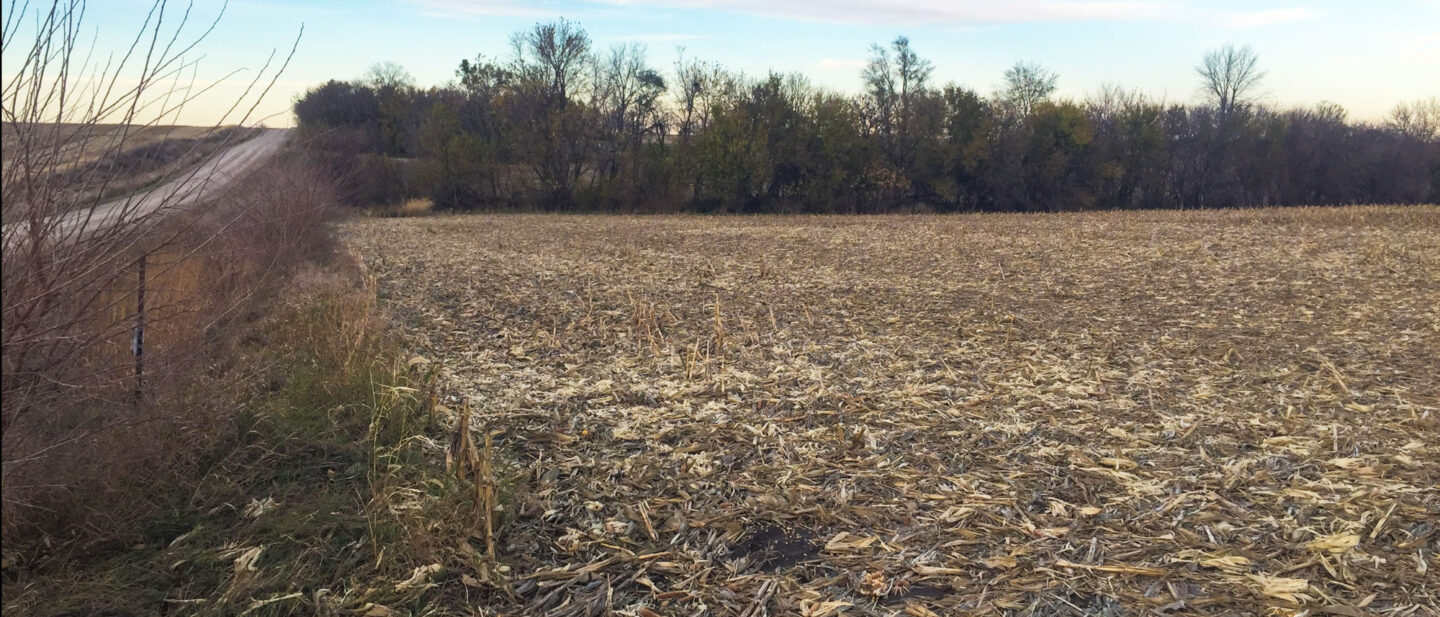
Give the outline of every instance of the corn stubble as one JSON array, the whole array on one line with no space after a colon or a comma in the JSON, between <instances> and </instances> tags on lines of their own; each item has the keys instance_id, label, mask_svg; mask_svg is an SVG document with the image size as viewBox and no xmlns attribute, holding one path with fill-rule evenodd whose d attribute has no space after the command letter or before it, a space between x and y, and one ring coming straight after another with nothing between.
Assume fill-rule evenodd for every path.
<instances>
[{"instance_id":1,"label":"corn stubble","mask_svg":"<svg viewBox=\"0 0 1440 617\"><path fill-rule=\"evenodd\" d=\"M751 615L1142 614L1438 614L1433 570L1440 527L1440 375L1440 208L1353 207L1328 209L853 218L759 218L472 216L357 221L344 228L419 354L444 361L439 388L465 402L447 420L458 423L452 465L476 490L476 531L491 566L461 580L493 610L513 614ZM514 467L497 503L492 458Z\"/></svg>"}]
</instances>

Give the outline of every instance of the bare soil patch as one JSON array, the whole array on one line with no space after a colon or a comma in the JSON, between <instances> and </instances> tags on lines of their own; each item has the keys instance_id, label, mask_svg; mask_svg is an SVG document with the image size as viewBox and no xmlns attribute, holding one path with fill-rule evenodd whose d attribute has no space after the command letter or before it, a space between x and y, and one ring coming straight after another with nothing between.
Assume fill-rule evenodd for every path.
<instances>
[{"instance_id":1,"label":"bare soil patch","mask_svg":"<svg viewBox=\"0 0 1440 617\"><path fill-rule=\"evenodd\" d=\"M498 558L508 569L485 603L533 614L592 615L602 606L637 615L1230 614L1436 614L1440 514L1440 208L1355 207L1326 209L955 216L706 218L495 215L360 220L345 229L417 352L443 364L447 388L468 400L503 456Z\"/></svg>"}]
</instances>

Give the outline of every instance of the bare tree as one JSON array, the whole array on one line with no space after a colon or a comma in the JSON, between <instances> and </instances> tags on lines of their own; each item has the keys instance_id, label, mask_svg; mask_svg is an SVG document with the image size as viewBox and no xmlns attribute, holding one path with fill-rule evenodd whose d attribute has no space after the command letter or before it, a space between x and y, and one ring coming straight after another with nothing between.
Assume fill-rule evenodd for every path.
<instances>
[{"instance_id":1,"label":"bare tree","mask_svg":"<svg viewBox=\"0 0 1440 617\"><path fill-rule=\"evenodd\" d=\"M390 89L397 90L414 87L415 81L413 76L401 65L392 61L383 61L371 65L362 78L363 82L379 90L384 89Z\"/></svg>"},{"instance_id":2,"label":"bare tree","mask_svg":"<svg viewBox=\"0 0 1440 617\"><path fill-rule=\"evenodd\" d=\"M592 81L594 63L589 35L578 24L562 19L555 22L541 23L512 37L514 58L511 64L518 103L510 107L513 119L525 134L517 141L516 148L530 166L544 198L549 205L557 207L574 198L573 188L594 161L591 155L598 122L594 117L593 106L571 104L588 96L593 104L599 86Z\"/></svg>"},{"instance_id":3,"label":"bare tree","mask_svg":"<svg viewBox=\"0 0 1440 617\"><path fill-rule=\"evenodd\" d=\"M1127 88L1119 84L1106 82L1102 84L1096 91L1087 96L1085 103L1087 110L1094 118L1107 123L1112 121L1119 114L1137 109L1152 102L1142 91L1132 88Z\"/></svg>"},{"instance_id":4,"label":"bare tree","mask_svg":"<svg viewBox=\"0 0 1440 617\"><path fill-rule=\"evenodd\" d=\"M700 61L687 61L684 55L684 49L680 48L674 67L675 72L676 98L679 108L677 112L678 128L681 143L688 145L691 138L697 131L697 124L702 112L698 107L700 96L705 87L706 73L704 63Z\"/></svg>"},{"instance_id":5,"label":"bare tree","mask_svg":"<svg viewBox=\"0 0 1440 617\"><path fill-rule=\"evenodd\" d=\"M644 96L647 86L641 76L654 71L647 66L645 47L637 42L612 46L604 57L594 64L594 97L596 106L605 112L606 128L618 135L627 133L627 125L631 120L632 111Z\"/></svg>"},{"instance_id":6,"label":"bare tree","mask_svg":"<svg viewBox=\"0 0 1440 617\"><path fill-rule=\"evenodd\" d=\"M717 63L700 60L686 60L682 55L676 62L675 67L677 92L676 97L680 107L678 129L683 141L687 141L690 136L702 132L707 128L716 108L734 100L743 79L738 75L730 72Z\"/></svg>"},{"instance_id":7,"label":"bare tree","mask_svg":"<svg viewBox=\"0 0 1440 617\"><path fill-rule=\"evenodd\" d=\"M1004 73L1005 87L1000 97L1002 106L1017 117L1027 116L1036 105L1048 99L1055 92L1058 75L1036 63L1019 61Z\"/></svg>"},{"instance_id":8,"label":"bare tree","mask_svg":"<svg viewBox=\"0 0 1440 617\"><path fill-rule=\"evenodd\" d=\"M893 62L888 49L877 44L872 44L870 48L871 57L862 71L862 77L875 117L875 127L883 138L889 139L894 134L894 111L897 105L897 91Z\"/></svg>"},{"instance_id":9,"label":"bare tree","mask_svg":"<svg viewBox=\"0 0 1440 617\"><path fill-rule=\"evenodd\" d=\"M462 59L456 74L465 90L470 94L488 102L498 97L505 88L509 87L514 77L508 69L496 62L491 61L482 55L478 55L473 63L467 59Z\"/></svg>"},{"instance_id":10,"label":"bare tree","mask_svg":"<svg viewBox=\"0 0 1440 617\"><path fill-rule=\"evenodd\" d=\"M610 146L604 154L603 172L612 180L619 173L620 159L639 150L647 134L663 123L657 101L665 89L664 79L647 64L645 46L637 43L614 45L602 60L594 65L594 99L592 106L602 114L602 131ZM638 164L638 157L630 156L632 164Z\"/></svg>"},{"instance_id":11,"label":"bare tree","mask_svg":"<svg viewBox=\"0 0 1440 617\"><path fill-rule=\"evenodd\" d=\"M930 61L920 58L913 49L908 38L900 35L891 43L895 54L895 65L899 86L899 132L902 143L908 143L914 113L915 99L926 91L929 78L933 71L933 65Z\"/></svg>"},{"instance_id":12,"label":"bare tree","mask_svg":"<svg viewBox=\"0 0 1440 617\"><path fill-rule=\"evenodd\" d=\"M585 68L590 59L591 40L583 28L574 22L561 19L555 22L537 24L530 30L517 33L512 39L518 72L543 84L549 102L563 104L585 75Z\"/></svg>"},{"instance_id":13,"label":"bare tree","mask_svg":"<svg viewBox=\"0 0 1440 617\"><path fill-rule=\"evenodd\" d=\"M927 90L929 78L933 71L933 65L930 61L920 58L911 46L908 37L898 36L887 49L878 45L871 45L871 58L862 71L862 78L875 116L876 126L882 137L892 142L891 151L898 158L904 158L900 153L907 148L914 113L915 101Z\"/></svg>"},{"instance_id":14,"label":"bare tree","mask_svg":"<svg viewBox=\"0 0 1440 617\"><path fill-rule=\"evenodd\" d=\"M1412 104L1400 103L1395 106L1386 121L1387 128L1407 136L1413 137L1425 141L1433 141L1440 137L1440 97L1432 97L1416 101Z\"/></svg>"},{"instance_id":15,"label":"bare tree","mask_svg":"<svg viewBox=\"0 0 1440 617\"><path fill-rule=\"evenodd\" d=\"M892 48L895 53L895 67L900 88L899 95L902 106L908 105L914 96L924 92L927 88L929 78L933 72L933 64L928 60L920 58L910 45L908 37L899 36L892 43Z\"/></svg>"},{"instance_id":16,"label":"bare tree","mask_svg":"<svg viewBox=\"0 0 1440 617\"><path fill-rule=\"evenodd\" d=\"M1207 52L1195 70L1202 82L1200 88L1207 101L1216 107L1221 119L1227 118L1237 111L1244 110L1257 101L1260 95L1259 86L1266 73L1258 69L1258 54L1249 46L1238 47L1233 44L1227 44L1220 48Z\"/></svg>"}]
</instances>

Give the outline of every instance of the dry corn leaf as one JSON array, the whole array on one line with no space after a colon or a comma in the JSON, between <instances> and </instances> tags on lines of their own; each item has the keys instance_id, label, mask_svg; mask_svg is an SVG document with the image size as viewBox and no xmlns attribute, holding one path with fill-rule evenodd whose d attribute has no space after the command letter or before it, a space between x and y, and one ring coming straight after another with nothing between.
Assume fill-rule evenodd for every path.
<instances>
[{"instance_id":1,"label":"dry corn leaf","mask_svg":"<svg viewBox=\"0 0 1440 617\"><path fill-rule=\"evenodd\" d=\"M1309 596L1304 593L1308 590L1309 584L1308 579L1276 577L1260 574L1252 574L1247 577L1255 583L1255 588L1259 593L1297 604L1309 600Z\"/></svg>"},{"instance_id":2,"label":"dry corn leaf","mask_svg":"<svg viewBox=\"0 0 1440 617\"><path fill-rule=\"evenodd\" d=\"M240 553L234 560L233 564L236 572L240 572L255 571L258 560L263 551L264 546L257 546Z\"/></svg>"},{"instance_id":3,"label":"dry corn leaf","mask_svg":"<svg viewBox=\"0 0 1440 617\"><path fill-rule=\"evenodd\" d=\"M1014 557L1008 556L1000 556L981 560L985 567L992 569L1010 569L1014 568L1018 565L1018 561Z\"/></svg>"},{"instance_id":4,"label":"dry corn leaf","mask_svg":"<svg viewBox=\"0 0 1440 617\"><path fill-rule=\"evenodd\" d=\"M1359 544L1360 538L1359 534L1345 533L1339 533L1317 538L1306 543L1306 548L1311 551L1339 554L1349 551Z\"/></svg>"},{"instance_id":5,"label":"dry corn leaf","mask_svg":"<svg viewBox=\"0 0 1440 617\"><path fill-rule=\"evenodd\" d=\"M1353 469L1362 466L1364 463L1364 459L1351 457L1339 457L1330 459L1326 462L1332 466L1342 469Z\"/></svg>"},{"instance_id":6,"label":"dry corn leaf","mask_svg":"<svg viewBox=\"0 0 1440 617\"><path fill-rule=\"evenodd\" d=\"M864 537L854 536L846 532L840 532L825 544L825 550L832 552L837 552L852 551L866 548L873 544L880 539L876 536L872 536Z\"/></svg>"},{"instance_id":7,"label":"dry corn leaf","mask_svg":"<svg viewBox=\"0 0 1440 617\"><path fill-rule=\"evenodd\" d=\"M401 614L386 606L373 603L367 603L357 610L356 614L362 617L391 617Z\"/></svg>"},{"instance_id":8,"label":"dry corn leaf","mask_svg":"<svg viewBox=\"0 0 1440 617\"><path fill-rule=\"evenodd\" d=\"M420 566L413 569L410 577L396 585L396 589L404 590L428 585L430 576L443 571L444 567L440 564L428 564L430 565Z\"/></svg>"},{"instance_id":9,"label":"dry corn leaf","mask_svg":"<svg viewBox=\"0 0 1440 617\"><path fill-rule=\"evenodd\" d=\"M905 614L914 617L940 617L939 614L918 603L912 602L906 604Z\"/></svg>"},{"instance_id":10,"label":"dry corn leaf","mask_svg":"<svg viewBox=\"0 0 1440 617\"><path fill-rule=\"evenodd\" d=\"M1251 560L1243 556L1235 555L1207 558L1199 560L1199 564L1206 567L1218 569L1237 574L1248 572L1252 564Z\"/></svg>"},{"instance_id":11,"label":"dry corn leaf","mask_svg":"<svg viewBox=\"0 0 1440 617\"><path fill-rule=\"evenodd\" d=\"M1126 459L1114 457L1104 457L1099 459L1100 463L1105 466L1120 470L1131 470L1135 469L1139 466L1136 462Z\"/></svg>"},{"instance_id":12,"label":"dry corn leaf","mask_svg":"<svg viewBox=\"0 0 1440 617\"><path fill-rule=\"evenodd\" d=\"M966 570L958 568L942 567L936 567L920 565L912 566L912 571L922 576L949 575L965 575L969 573Z\"/></svg>"},{"instance_id":13,"label":"dry corn leaf","mask_svg":"<svg viewBox=\"0 0 1440 617\"><path fill-rule=\"evenodd\" d=\"M1109 565L1095 565L1076 563L1062 558L1055 561L1053 566L1102 572L1132 574L1151 576L1162 576L1168 573L1162 569L1139 566Z\"/></svg>"},{"instance_id":14,"label":"dry corn leaf","mask_svg":"<svg viewBox=\"0 0 1440 617\"><path fill-rule=\"evenodd\" d=\"M801 601L801 613L802 617L825 617L829 615L842 613L844 608L847 608L855 605L853 603L840 601L827 601L823 602Z\"/></svg>"}]
</instances>

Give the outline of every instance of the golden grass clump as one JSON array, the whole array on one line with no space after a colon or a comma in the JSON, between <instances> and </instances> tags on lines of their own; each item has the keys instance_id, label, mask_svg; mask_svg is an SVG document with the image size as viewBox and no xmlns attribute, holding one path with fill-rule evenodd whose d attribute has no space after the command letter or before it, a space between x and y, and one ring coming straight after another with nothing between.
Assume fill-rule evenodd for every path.
<instances>
[{"instance_id":1,"label":"golden grass clump","mask_svg":"<svg viewBox=\"0 0 1440 617\"><path fill-rule=\"evenodd\" d=\"M427 198L417 198L408 200L399 208L399 216L416 216L428 213L433 209L433 201Z\"/></svg>"}]
</instances>

